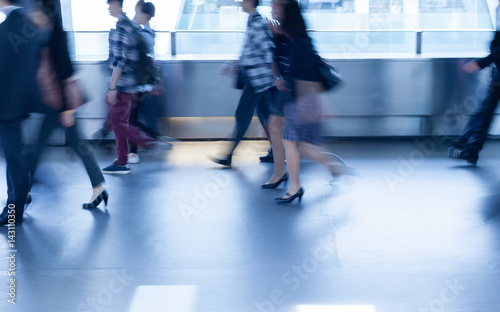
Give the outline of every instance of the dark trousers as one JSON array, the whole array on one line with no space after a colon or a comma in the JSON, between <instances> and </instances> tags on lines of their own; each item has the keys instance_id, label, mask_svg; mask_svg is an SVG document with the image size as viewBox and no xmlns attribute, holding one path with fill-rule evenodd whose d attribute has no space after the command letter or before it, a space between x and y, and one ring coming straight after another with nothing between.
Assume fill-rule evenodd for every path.
<instances>
[{"instance_id":1,"label":"dark trousers","mask_svg":"<svg viewBox=\"0 0 500 312\"><path fill-rule=\"evenodd\" d=\"M488 131L491 125L494 114L500 99L500 78L497 69L492 70L492 80L488 94L477 111L470 117L467 127L460 137L459 142L465 143L467 147L471 152L478 153L482 148L487 137Z\"/></svg>"},{"instance_id":2,"label":"dark trousers","mask_svg":"<svg viewBox=\"0 0 500 312\"><path fill-rule=\"evenodd\" d=\"M155 138L159 137L157 126L157 118L159 114L157 110L158 106L156 101L158 97L149 94L143 93L138 95L138 100L132 103L129 121L130 124L137 127L141 129L151 137ZM137 143L129 142L130 149L130 153L137 153ZM140 121L139 116L141 114L144 118L144 123Z\"/></svg>"},{"instance_id":3,"label":"dark trousers","mask_svg":"<svg viewBox=\"0 0 500 312\"><path fill-rule=\"evenodd\" d=\"M229 139L234 142L232 147L228 156L231 157L238 144L243 138L250 124L256 109L257 109L257 114L263 127L267 127L267 122L271 112L271 90L269 89L262 92L256 93L250 83L247 83L244 88L235 114L235 127L232 139Z\"/></svg>"},{"instance_id":4,"label":"dark trousers","mask_svg":"<svg viewBox=\"0 0 500 312\"><path fill-rule=\"evenodd\" d=\"M7 176L8 194L7 207L15 209L15 222L19 223L23 220L24 207L28 191L28 173L25 162L22 156L23 150L21 126L21 120L15 121L0 121L0 144L5 157L7 168ZM6 217L8 213L8 210L4 210L0 217Z\"/></svg>"},{"instance_id":5,"label":"dark trousers","mask_svg":"<svg viewBox=\"0 0 500 312\"><path fill-rule=\"evenodd\" d=\"M156 141L139 128L129 124L129 121L132 103L136 101L136 95L127 93L118 92L116 104L111 106L110 115L110 120L115 134L117 153L117 159L116 163L119 165L126 165L128 161L127 156L129 150L128 145L129 141L149 149L151 143Z\"/></svg>"},{"instance_id":6,"label":"dark trousers","mask_svg":"<svg viewBox=\"0 0 500 312\"><path fill-rule=\"evenodd\" d=\"M82 141L76 123L72 126L65 129L66 139L69 143L71 147L80 157L84 165L91 182L93 188L101 184L105 181L101 171L93 154L93 151L91 146L87 141ZM58 112L53 111L47 114L46 115L39 132L38 138L34 145L28 148L26 152L26 160L30 177L29 190L32 187L34 174L38 165L41 154L45 148L49 138L54 129L61 126Z\"/></svg>"}]
</instances>

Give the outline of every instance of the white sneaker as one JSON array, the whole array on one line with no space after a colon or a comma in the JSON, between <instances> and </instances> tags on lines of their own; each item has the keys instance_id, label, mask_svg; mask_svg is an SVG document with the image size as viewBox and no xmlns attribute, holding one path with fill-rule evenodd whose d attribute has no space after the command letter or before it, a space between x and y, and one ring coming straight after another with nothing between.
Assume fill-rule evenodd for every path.
<instances>
[{"instance_id":1,"label":"white sneaker","mask_svg":"<svg viewBox=\"0 0 500 312\"><path fill-rule=\"evenodd\" d=\"M140 159L138 154L134 153L129 153L128 156L128 163L131 164L136 164L140 162Z\"/></svg>"}]
</instances>

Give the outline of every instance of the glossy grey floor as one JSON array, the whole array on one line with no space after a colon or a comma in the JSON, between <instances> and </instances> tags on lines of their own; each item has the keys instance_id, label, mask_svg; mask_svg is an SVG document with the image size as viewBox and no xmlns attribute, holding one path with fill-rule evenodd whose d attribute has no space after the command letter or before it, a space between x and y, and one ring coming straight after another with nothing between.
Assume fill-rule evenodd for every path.
<instances>
[{"instance_id":1,"label":"glossy grey floor","mask_svg":"<svg viewBox=\"0 0 500 312\"><path fill-rule=\"evenodd\" d=\"M90 198L90 184L81 164L68 155L65 148L48 148L37 176L39 182L33 189L33 202L29 207L23 227L16 227L15 277L16 305L9 303L10 266L7 228L0 229L0 311L86 311L147 312L162 311L185 312L372 312L418 312L422 311L498 312L500 308L500 142L488 142L476 168L463 162L446 158L446 147L429 140L425 143L412 141L342 141L329 144L328 149L337 153L359 172L360 178L344 177L334 182L323 167L307 161L302 162L302 184L306 191L301 204L277 205L272 201L285 190L262 190L258 187L270 176L272 165L258 163L258 156L265 153L266 141L244 141L231 169L220 169L205 157L217 151L222 142L179 142L163 161L144 156L129 176L106 176L110 200L107 209L83 210L80 205ZM115 156L96 150L100 166L108 165ZM5 195L5 180L0 178L0 189ZM0 161L1 173L6 166Z\"/></svg>"}]
</instances>

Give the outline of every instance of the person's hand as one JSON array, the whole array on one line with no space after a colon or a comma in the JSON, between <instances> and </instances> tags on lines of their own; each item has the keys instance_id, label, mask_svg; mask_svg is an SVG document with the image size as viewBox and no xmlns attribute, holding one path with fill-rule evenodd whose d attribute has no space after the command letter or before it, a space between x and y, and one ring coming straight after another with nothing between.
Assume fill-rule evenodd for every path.
<instances>
[{"instance_id":1,"label":"person's hand","mask_svg":"<svg viewBox=\"0 0 500 312\"><path fill-rule=\"evenodd\" d=\"M65 80L64 81L64 94L66 97L68 103L68 107L72 109L74 109L84 104L84 98L83 98L81 90L77 81L75 78L72 77Z\"/></svg>"},{"instance_id":2,"label":"person's hand","mask_svg":"<svg viewBox=\"0 0 500 312\"><path fill-rule=\"evenodd\" d=\"M278 90L285 92L287 92L289 91L286 85L286 83L282 77L275 79L275 84Z\"/></svg>"},{"instance_id":3,"label":"person's hand","mask_svg":"<svg viewBox=\"0 0 500 312\"><path fill-rule=\"evenodd\" d=\"M62 125L64 128L68 128L74 125L75 123L75 114L74 116L75 111L73 110L68 110L60 113L60 121Z\"/></svg>"},{"instance_id":4,"label":"person's hand","mask_svg":"<svg viewBox=\"0 0 500 312\"><path fill-rule=\"evenodd\" d=\"M107 104L111 105L115 105L117 102L117 91L115 90L109 90L107 94L107 99L106 97Z\"/></svg>"},{"instance_id":5,"label":"person's hand","mask_svg":"<svg viewBox=\"0 0 500 312\"><path fill-rule=\"evenodd\" d=\"M225 77L232 77L235 75L236 71L236 64L230 63L224 63L221 68L220 72L220 76L221 75Z\"/></svg>"},{"instance_id":6,"label":"person's hand","mask_svg":"<svg viewBox=\"0 0 500 312\"><path fill-rule=\"evenodd\" d=\"M481 70L480 66L479 65L476 61L471 61L467 63L463 66L463 68L467 73L472 74L476 72Z\"/></svg>"},{"instance_id":7,"label":"person's hand","mask_svg":"<svg viewBox=\"0 0 500 312\"><path fill-rule=\"evenodd\" d=\"M268 26L270 29L273 35L277 35L281 33L281 27L278 21L274 19L270 19L269 21L268 19Z\"/></svg>"}]
</instances>

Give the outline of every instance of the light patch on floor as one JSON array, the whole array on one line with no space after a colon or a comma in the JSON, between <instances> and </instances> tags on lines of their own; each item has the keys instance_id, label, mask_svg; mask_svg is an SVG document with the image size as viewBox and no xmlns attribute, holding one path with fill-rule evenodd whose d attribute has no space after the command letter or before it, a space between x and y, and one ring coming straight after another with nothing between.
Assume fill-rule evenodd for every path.
<instances>
[{"instance_id":1,"label":"light patch on floor","mask_svg":"<svg viewBox=\"0 0 500 312\"><path fill-rule=\"evenodd\" d=\"M198 287L194 285L148 285L137 287L135 291L131 306L128 312L145 312L143 311L154 312L172 311L181 312L191 312L195 311L198 291Z\"/></svg>"},{"instance_id":2,"label":"light patch on floor","mask_svg":"<svg viewBox=\"0 0 500 312\"><path fill-rule=\"evenodd\" d=\"M298 305L297 308L297 312L375 312L375 308L371 305Z\"/></svg>"}]
</instances>

